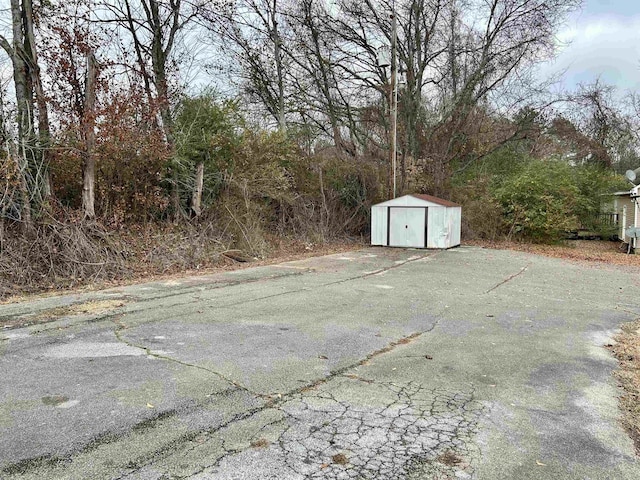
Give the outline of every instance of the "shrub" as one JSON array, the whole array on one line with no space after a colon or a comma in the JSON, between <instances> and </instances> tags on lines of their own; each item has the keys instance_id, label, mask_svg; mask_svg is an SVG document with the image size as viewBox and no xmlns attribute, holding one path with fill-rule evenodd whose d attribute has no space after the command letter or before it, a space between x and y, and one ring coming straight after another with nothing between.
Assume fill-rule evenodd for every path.
<instances>
[{"instance_id":1,"label":"shrub","mask_svg":"<svg viewBox=\"0 0 640 480\"><path fill-rule=\"evenodd\" d=\"M577 229L579 224L577 213L583 202L579 189L575 184L571 167L567 163L558 161L532 161L520 172L508 178L496 191L496 197L502 206L505 220L509 226L508 237L526 237L535 241L554 240L560 239L566 231Z\"/></svg>"},{"instance_id":2,"label":"shrub","mask_svg":"<svg viewBox=\"0 0 640 480\"><path fill-rule=\"evenodd\" d=\"M473 180L469 180L463 185L458 185L454 190L452 199L463 206L461 229L462 237L466 239L481 239L494 241L505 235L506 228L501 205L493 194L494 180L490 177L485 175Z\"/></svg>"}]
</instances>

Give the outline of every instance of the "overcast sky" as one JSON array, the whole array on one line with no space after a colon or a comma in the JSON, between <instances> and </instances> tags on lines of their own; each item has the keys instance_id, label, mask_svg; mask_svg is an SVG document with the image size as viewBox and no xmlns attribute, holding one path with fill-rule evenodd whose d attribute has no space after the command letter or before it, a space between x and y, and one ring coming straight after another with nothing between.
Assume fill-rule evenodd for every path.
<instances>
[{"instance_id":1,"label":"overcast sky","mask_svg":"<svg viewBox=\"0 0 640 480\"><path fill-rule=\"evenodd\" d=\"M622 90L640 90L640 0L585 0L583 8L572 15L567 22L566 27L559 33L559 40L570 43L563 47L557 59L543 68L543 73L547 74L567 69L564 79L564 86L570 88L579 83L589 83L600 77L607 83L616 85Z\"/></svg>"}]
</instances>

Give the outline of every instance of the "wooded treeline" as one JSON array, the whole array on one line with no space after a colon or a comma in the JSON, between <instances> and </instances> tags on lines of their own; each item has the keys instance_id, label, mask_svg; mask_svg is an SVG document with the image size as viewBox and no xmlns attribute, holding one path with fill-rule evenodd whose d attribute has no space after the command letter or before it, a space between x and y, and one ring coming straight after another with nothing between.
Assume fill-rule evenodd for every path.
<instances>
[{"instance_id":1,"label":"wooded treeline","mask_svg":"<svg viewBox=\"0 0 640 480\"><path fill-rule=\"evenodd\" d=\"M598 209L598 195L616 183L612 172L638 166L638 100L630 94L622 107L613 88L596 81L573 92L551 95L552 79L539 77L536 68L557 53L555 34L580 0L241 0L233 1L177 0L10 0L2 12L5 27L0 43L6 58L0 101L0 276L13 282L107 276L126 268L127 258L162 259L159 270L207 264L221 250L238 247L253 257L266 254L273 234L315 243L343 236L367 235L369 205L390 195L389 126L391 17L395 14L398 27L398 192L424 192L460 201L467 209L465 234L488 237L507 235L550 239ZM544 186L542 208L533 199L516 196L526 178ZM541 210L534 226L528 209Z\"/></svg>"}]
</instances>

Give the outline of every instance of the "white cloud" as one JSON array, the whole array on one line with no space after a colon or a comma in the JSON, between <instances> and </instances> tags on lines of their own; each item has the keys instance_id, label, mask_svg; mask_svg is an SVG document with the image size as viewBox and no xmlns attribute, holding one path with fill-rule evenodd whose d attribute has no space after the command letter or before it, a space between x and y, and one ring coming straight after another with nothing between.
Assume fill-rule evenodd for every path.
<instances>
[{"instance_id":1,"label":"white cloud","mask_svg":"<svg viewBox=\"0 0 640 480\"><path fill-rule=\"evenodd\" d=\"M563 44L556 59L543 65L540 71L543 76L566 70L563 81L565 87L570 88L579 83L589 83L599 78L608 83L616 85L622 90L640 90L640 10L638 15L627 15L600 13L588 15L584 14L577 15L558 36L559 43Z\"/></svg>"}]
</instances>

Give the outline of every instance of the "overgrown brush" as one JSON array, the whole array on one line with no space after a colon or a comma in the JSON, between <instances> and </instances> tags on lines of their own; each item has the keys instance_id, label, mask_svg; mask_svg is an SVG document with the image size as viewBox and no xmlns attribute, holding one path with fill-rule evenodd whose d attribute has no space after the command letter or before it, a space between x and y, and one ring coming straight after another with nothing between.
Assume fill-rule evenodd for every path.
<instances>
[{"instance_id":1,"label":"overgrown brush","mask_svg":"<svg viewBox=\"0 0 640 480\"><path fill-rule=\"evenodd\" d=\"M194 223L186 222L170 224L164 223L152 223L133 225L118 233L119 242L124 246L123 256L130 267L131 276L141 277L210 267L218 263L222 253L232 248L229 241L225 239L212 221L203 221Z\"/></svg>"},{"instance_id":2,"label":"overgrown brush","mask_svg":"<svg viewBox=\"0 0 640 480\"><path fill-rule=\"evenodd\" d=\"M264 171L258 171L260 166L249 166L234 177L230 175L224 178L219 195L208 204L199 218L186 218L170 223L160 219L137 222L108 218L108 223L82 221L77 210L55 206L55 211L44 211L31 229L25 229L18 223L5 219L3 225L4 237L0 239L0 298L15 294L71 287L99 282L136 278L212 267L227 260L223 253L239 249L246 258L266 258L282 246L282 239L293 244L322 245L329 243L362 238L369 226L369 206L379 198L377 170L326 159L317 163L306 159L294 166L282 167L272 160Z\"/></svg>"},{"instance_id":3,"label":"overgrown brush","mask_svg":"<svg viewBox=\"0 0 640 480\"><path fill-rule=\"evenodd\" d=\"M6 225L4 235L0 242L0 298L9 294L30 292L53 287L68 287L123 276L128 270L124 256L122 244L97 223L86 223L70 218L59 220L49 216L46 222L35 223L28 231L17 224Z\"/></svg>"},{"instance_id":4,"label":"overgrown brush","mask_svg":"<svg viewBox=\"0 0 640 480\"><path fill-rule=\"evenodd\" d=\"M155 223L129 225L121 230L109 232L100 224L95 222L84 222L68 216L62 220L49 219L45 222L38 223L29 231L16 224L5 226L5 237L0 243L0 299L9 296L46 290L67 288L109 281L118 281L210 267L220 263L223 253L233 248L234 242L230 235L226 235L211 221L193 223L185 222L177 224Z\"/></svg>"}]
</instances>

